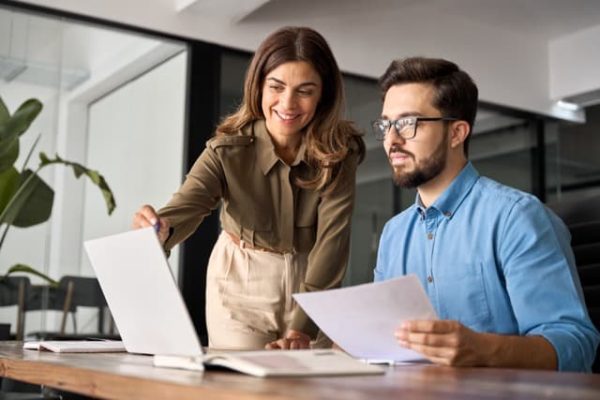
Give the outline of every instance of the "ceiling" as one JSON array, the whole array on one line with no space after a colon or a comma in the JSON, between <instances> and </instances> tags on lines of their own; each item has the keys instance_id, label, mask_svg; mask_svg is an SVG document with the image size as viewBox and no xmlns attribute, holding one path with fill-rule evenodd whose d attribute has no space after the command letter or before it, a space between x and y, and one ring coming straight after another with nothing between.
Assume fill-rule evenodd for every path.
<instances>
[{"instance_id":1,"label":"ceiling","mask_svg":"<svg viewBox=\"0 0 600 400\"><path fill-rule=\"evenodd\" d=\"M586 46L594 47L594 39L600 31L600 1L596 0L304 0L114 0L93 1L68 0L19 0L24 2L183 37L204 41L252 52L267 34L284 25L304 25L314 27L326 37L342 69L349 73L373 78L379 76L391 59L413 55L435 56L453 60L470 73L479 84L482 101L571 121L583 122L584 117L581 113L555 108L556 100L589 94L600 88L600 81L593 66L600 64L600 52L584 51ZM559 57L566 50L572 50L573 55L567 59L583 60L575 64ZM579 45L582 35L585 42Z\"/></svg>"},{"instance_id":2,"label":"ceiling","mask_svg":"<svg viewBox=\"0 0 600 400\"><path fill-rule=\"evenodd\" d=\"M75 22L68 22L59 18L28 14L0 8L0 89L3 83L9 83L14 80L24 83L54 88L60 86L69 91L86 80L94 70L100 71L113 63L115 58L133 57L133 49L159 42L137 34L121 32L114 29L97 27Z\"/></svg>"},{"instance_id":3,"label":"ceiling","mask_svg":"<svg viewBox=\"0 0 600 400\"><path fill-rule=\"evenodd\" d=\"M428 15L432 20L455 17L479 24L551 39L597 25L600 18L600 2L596 0L510 0L506 1L492 0L308 0L299 1L295 0L176 0L175 5L179 12L202 14L221 19L226 23L243 23L291 19L301 15L303 19L317 19L335 16L366 16L382 13L389 15L397 15L399 23L414 16Z\"/></svg>"}]
</instances>

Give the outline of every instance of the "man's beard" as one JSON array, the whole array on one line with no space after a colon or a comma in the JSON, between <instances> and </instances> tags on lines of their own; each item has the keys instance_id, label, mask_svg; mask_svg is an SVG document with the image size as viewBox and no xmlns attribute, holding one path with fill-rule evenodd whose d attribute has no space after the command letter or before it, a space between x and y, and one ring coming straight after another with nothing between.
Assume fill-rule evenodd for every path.
<instances>
[{"instance_id":1,"label":"man's beard","mask_svg":"<svg viewBox=\"0 0 600 400\"><path fill-rule=\"evenodd\" d=\"M405 172L395 170L392 165L393 179L395 184L403 188L416 188L436 177L442 172L445 166L447 158L447 132L444 132L444 140L440 143L431 156L419 162L413 171ZM411 156L416 163L414 156L401 150L397 147L392 146L390 153L394 151L400 151Z\"/></svg>"}]
</instances>

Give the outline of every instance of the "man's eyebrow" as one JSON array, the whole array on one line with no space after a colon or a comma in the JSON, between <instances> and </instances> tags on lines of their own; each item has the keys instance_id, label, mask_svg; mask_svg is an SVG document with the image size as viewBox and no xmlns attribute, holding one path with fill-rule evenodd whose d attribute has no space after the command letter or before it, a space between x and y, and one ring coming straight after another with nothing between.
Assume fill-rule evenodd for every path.
<instances>
[{"instance_id":1,"label":"man's eyebrow","mask_svg":"<svg viewBox=\"0 0 600 400\"><path fill-rule=\"evenodd\" d=\"M418 117L423 116L423 114L419 112L415 111L408 111L410 112L406 112L399 114L395 115L395 118L392 118L395 119L399 119L407 117ZM385 119L392 119L386 114L382 114L381 117Z\"/></svg>"}]
</instances>

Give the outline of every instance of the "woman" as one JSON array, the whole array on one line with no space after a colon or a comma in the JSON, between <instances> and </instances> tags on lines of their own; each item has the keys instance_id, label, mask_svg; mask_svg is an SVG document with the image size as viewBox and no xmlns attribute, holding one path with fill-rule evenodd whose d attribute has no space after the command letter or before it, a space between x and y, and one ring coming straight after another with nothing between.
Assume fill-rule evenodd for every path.
<instances>
[{"instance_id":1,"label":"woman","mask_svg":"<svg viewBox=\"0 0 600 400\"><path fill-rule=\"evenodd\" d=\"M348 261L351 215L353 206L356 168L364 155L364 143L350 123L341 119L343 104L342 78L332 52L322 36L310 28L288 27L277 31L265 39L256 52L246 75L243 100L238 110L223 121L192 168L182 186L167 205L157 213L148 205L142 207L134 216L134 228L155 226L166 251L187 238L208 214L222 203L220 216L222 232L211 254L207 274L206 315L210 347L224 349L289 348L306 348L319 330L292 300L291 293L328 289L340 285Z\"/></svg>"}]
</instances>

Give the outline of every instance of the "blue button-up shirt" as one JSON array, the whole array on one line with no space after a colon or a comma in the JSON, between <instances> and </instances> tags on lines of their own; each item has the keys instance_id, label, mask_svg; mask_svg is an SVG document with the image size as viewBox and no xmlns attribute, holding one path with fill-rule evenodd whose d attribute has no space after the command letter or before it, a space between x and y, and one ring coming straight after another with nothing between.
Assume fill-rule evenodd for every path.
<instances>
[{"instance_id":1,"label":"blue button-up shirt","mask_svg":"<svg viewBox=\"0 0 600 400\"><path fill-rule=\"evenodd\" d=\"M559 370L589 371L593 362L600 335L591 322L587 314L570 244L570 235L561 220L533 196L480 176L469 162L452 183L430 207L424 208L418 196L415 204L390 220L385 226L381 237L374 280L379 281L413 273L418 276L440 318L457 320L475 331L512 335L542 335L553 345L557 353Z\"/></svg>"}]
</instances>

